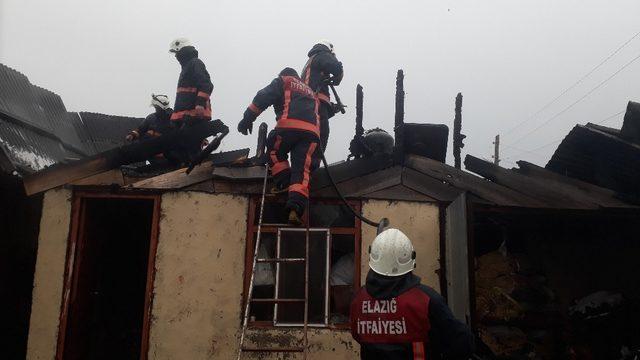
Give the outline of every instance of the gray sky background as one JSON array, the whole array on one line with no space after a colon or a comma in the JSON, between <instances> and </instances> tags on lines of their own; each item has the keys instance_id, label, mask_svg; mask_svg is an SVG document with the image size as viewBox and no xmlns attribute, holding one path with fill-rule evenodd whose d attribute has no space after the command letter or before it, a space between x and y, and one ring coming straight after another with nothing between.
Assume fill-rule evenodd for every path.
<instances>
[{"instance_id":1,"label":"gray sky background","mask_svg":"<svg viewBox=\"0 0 640 360\"><path fill-rule=\"evenodd\" d=\"M636 61L580 103L535 132L528 133L577 100L640 53L640 36L582 83L536 117L529 117L640 30L640 1L545 0L369 1L161 1L70 1L0 0L0 62L27 74L31 82L60 94L69 111L89 111L141 117L148 114L150 93L168 93L173 101L180 66L167 49L172 38L184 36L193 40L213 79L215 87L212 100L215 115L234 129L222 148L254 147L255 136L243 137L234 128L257 90L269 83L285 65L299 69L305 64L307 51L319 38L331 39L345 68L345 78L338 91L349 108L346 114L333 117L328 155L330 162L345 158L354 130L356 83L363 84L365 94L364 128L381 127L391 132L393 126L395 70L405 69L406 122L447 123L451 132L456 92L463 92L463 132L468 136L463 152L490 159L493 137L502 132L504 166L514 166L513 161L521 159L544 165L561 139L577 123L598 122L624 109L629 99L640 100L640 60ZM267 111L258 119L274 127L273 111ZM623 114L602 123L607 126L620 127ZM506 135L507 131L525 119L524 124Z\"/></svg>"}]
</instances>

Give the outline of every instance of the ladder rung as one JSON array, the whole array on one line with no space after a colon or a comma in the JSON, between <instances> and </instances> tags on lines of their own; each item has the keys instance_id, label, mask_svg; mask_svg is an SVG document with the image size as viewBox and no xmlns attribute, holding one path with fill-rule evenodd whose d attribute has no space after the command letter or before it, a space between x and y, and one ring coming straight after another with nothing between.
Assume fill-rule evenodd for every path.
<instances>
[{"instance_id":1,"label":"ladder rung","mask_svg":"<svg viewBox=\"0 0 640 360\"><path fill-rule=\"evenodd\" d=\"M285 298L278 299L270 298L255 298L250 300L253 302L272 303L286 303L301 302L305 302L305 299Z\"/></svg>"},{"instance_id":2,"label":"ladder rung","mask_svg":"<svg viewBox=\"0 0 640 360\"><path fill-rule=\"evenodd\" d=\"M265 227L269 227L286 228L295 227L294 225L287 223L264 223L260 226Z\"/></svg>"},{"instance_id":3,"label":"ladder rung","mask_svg":"<svg viewBox=\"0 0 640 360\"><path fill-rule=\"evenodd\" d=\"M292 347L290 348L242 348L242 351L247 352L303 352L305 348L299 347Z\"/></svg>"},{"instance_id":4,"label":"ladder rung","mask_svg":"<svg viewBox=\"0 0 640 360\"><path fill-rule=\"evenodd\" d=\"M255 260L259 263L268 263L287 262L305 262L305 258L264 258L260 259L260 258Z\"/></svg>"}]
</instances>

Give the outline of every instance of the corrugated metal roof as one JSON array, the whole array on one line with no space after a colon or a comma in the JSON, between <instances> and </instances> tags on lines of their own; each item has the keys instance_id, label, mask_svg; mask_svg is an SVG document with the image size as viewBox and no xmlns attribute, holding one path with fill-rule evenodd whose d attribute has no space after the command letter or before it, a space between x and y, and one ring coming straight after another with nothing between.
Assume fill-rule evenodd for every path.
<instances>
[{"instance_id":1,"label":"corrugated metal roof","mask_svg":"<svg viewBox=\"0 0 640 360\"><path fill-rule=\"evenodd\" d=\"M79 115L87 130L89 136L96 148L98 153L115 148L124 144L124 139L129 131L133 130L144 120L139 118L109 115L87 112L80 112Z\"/></svg>"},{"instance_id":2,"label":"corrugated metal roof","mask_svg":"<svg viewBox=\"0 0 640 360\"><path fill-rule=\"evenodd\" d=\"M86 126L78 113L68 113L60 96L46 89L31 84L25 75L0 63L0 144L3 148L3 154L11 164L3 163L2 170L11 173L15 171L22 175L38 171L53 164L89 156L122 145L127 132L135 127L143 119L84 113L90 118L91 126Z\"/></svg>"},{"instance_id":3,"label":"corrugated metal roof","mask_svg":"<svg viewBox=\"0 0 640 360\"><path fill-rule=\"evenodd\" d=\"M622 197L640 198L640 145L623 139L615 133L614 129L608 129L592 124L575 126L560 144L546 166L547 169L559 174L580 180L619 192Z\"/></svg>"}]
</instances>

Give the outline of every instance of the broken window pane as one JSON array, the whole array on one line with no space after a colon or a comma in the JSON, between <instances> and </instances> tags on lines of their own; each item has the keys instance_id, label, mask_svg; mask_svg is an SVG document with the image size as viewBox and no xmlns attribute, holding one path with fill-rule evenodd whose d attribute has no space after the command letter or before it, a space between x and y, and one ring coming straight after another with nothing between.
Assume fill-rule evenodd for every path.
<instances>
[{"instance_id":1,"label":"broken window pane","mask_svg":"<svg viewBox=\"0 0 640 360\"><path fill-rule=\"evenodd\" d=\"M327 261L328 231L311 231L309 242L309 301L308 324L325 324L327 292ZM298 299L304 299L305 273L305 263L281 263L278 275L277 298ZM303 258L305 254L305 231L281 230L280 235L280 258ZM279 304L275 324L301 324L304 320L304 303Z\"/></svg>"},{"instance_id":2,"label":"broken window pane","mask_svg":"<svg viewBox=\"0 0 640 360\"><path fill-rule=\"evenodd\" d=\"M350 304L353 293L354 274L356 264L354 256L355 252L355 237L352 235L332 235L331 248L330 287L331 302L330 323L335 324L339 324L348 323L349 319Z\"/></svg>"},{"instance_id":3,"label":"broken window pane","mask_svg":"<svg viewBox=\"0 0 640 360\"><path fill-rule=\"evenodd\" d=\"M265 201L263 217L263 224L288 224L288 214L285 208L285 202ZM260 213L260 201L256 201L256 206L254 220L254 225L258 225Z\"/></svg>"},{"instance_id":4,"label":"broken window pane","mask_svg":"<svg viewBox=\"0 0 640 360\"><path fill-rule=\"evenodd\" d=\"M275 294L275 263L257 263L254 278L253 298L274 298ZM258 253L258 258L276 258L276 234L270 233L262 233L260 241L261 243ZM254 303L250 308L250 317L251 321L273 321L273 305L269 303ZM254 244L255 244L257 233L254 236Z\"/></svg>"},{"instance_id":5,"label":"broken window pane","mask_svg":"<svg viewBox=\"0 0 640 360\"><path fill-rule=\"evenodd\" d=\"M310 227L322 227L326 228L333 227L355 227L355 217L344 204L326 204L318 203L316 204L311 204L310 217Z\"/></svg>"}]
</instances>

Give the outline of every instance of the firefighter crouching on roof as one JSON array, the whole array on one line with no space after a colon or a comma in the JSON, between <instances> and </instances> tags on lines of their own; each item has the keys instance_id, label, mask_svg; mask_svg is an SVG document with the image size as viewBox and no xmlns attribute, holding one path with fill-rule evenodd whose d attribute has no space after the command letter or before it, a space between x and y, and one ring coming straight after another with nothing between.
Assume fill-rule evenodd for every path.
<instances>
[{"instance_id":1,"label":"firefighter crouching on roof","mask_svg":"<svg viewBox=\"0 0 640 360\"><path fill-rule=\"evenodd\" d=\"M268 160L276 187L272 192L288 191L288 198L286 208L289 214L289 222L295 225L300 225L309 195L309 184L311 172L318 167L320 154L318 145L320 132L318 114L318 100L313 90L300 79L296 71L290 68L285 68L269 85L258 92L249 106L245 111L243 118L238 125L238 131L246 135L252 132L253 123L259 114L272 105L276 114L277 123L275 129L270 132L267 139ZM289 152L291 156L291 167L288 160Z\"/></svg>"},{"instance_id":2,"label":"firefighter crouching on roof","mask_svg":"<svg viewBox=\"0 0 640 360\"><path fill-rule=\"evenodd\" d=\"M169 99L167 95L158 95L152 94L150 106L154 107L155 112L148 115L138 127L130 132L125 139L128 141L135 141L154 138L171 133L175 130L173 125L170 120L172 112L170 105ZM166 151L162 154L158 154L155 158L147 159L151 163L158 163L164 156L170 163L175 164L179 163L179 159L173 151Z\"/></svg>"},{"instance_id":3,"label":"firefighter crouching on roof","mask_svg":"<svg viewBox=\"0 0 640 360\"><path fill-rule=\"evenodd\" d=\"M412 273L415 266L415 252L411 242L406 235L397 229L387 229L377 236L369 249L369 262L370 270L367 276L366 284L355 296L351 304L350 319L352 336L361 346L361 359L468 359L474 352L474 337L469 328L455 318L442 297L432 288L421 284L420 278Z\"/></svg>"},{"instance_id":4,"label":"firefighter crouching on roof","mask_svg":"<svg viewBox=\"0 0 640 360\"><path fill-rule=\"evenodd\" d=\"M198 52L188 39L180 38L171 42L169 52L174 53L176 58L181 66L181 71L178 82L174 110L171 116L171 121L175 124L176 128L180 128L194 126L203 121L207 121L211 120L212 112L210 97L213 89L213 85L208 72L203 61L198 58ZM188 159L193 160L198 154L201 149L201 145L203 137L195 134L190 138L186 139L184 144L182 144L185 154Z\"/></svg>"},{"instance_id":5,"label":"firefighter crouching on roof","mask_svg":"<svg viewBox=\"0 0 640 360\"><path fill-rule=\"evenodd\" d=\"M317 94L320 101L320 106L319 110L321 134L320 134L322 149L326 150L330 131L329 124L329 118L333 117L338 110L335 104L330 103L330 97L329 88L327 83L330 77L333 85L339 85L343 77L343 67L341 62L335 56L333 44L326 40L322 40L315 44L308 53L308 60L302 71L302 78L306 84L310 86Z\"/></svg>"}]
</instances>

